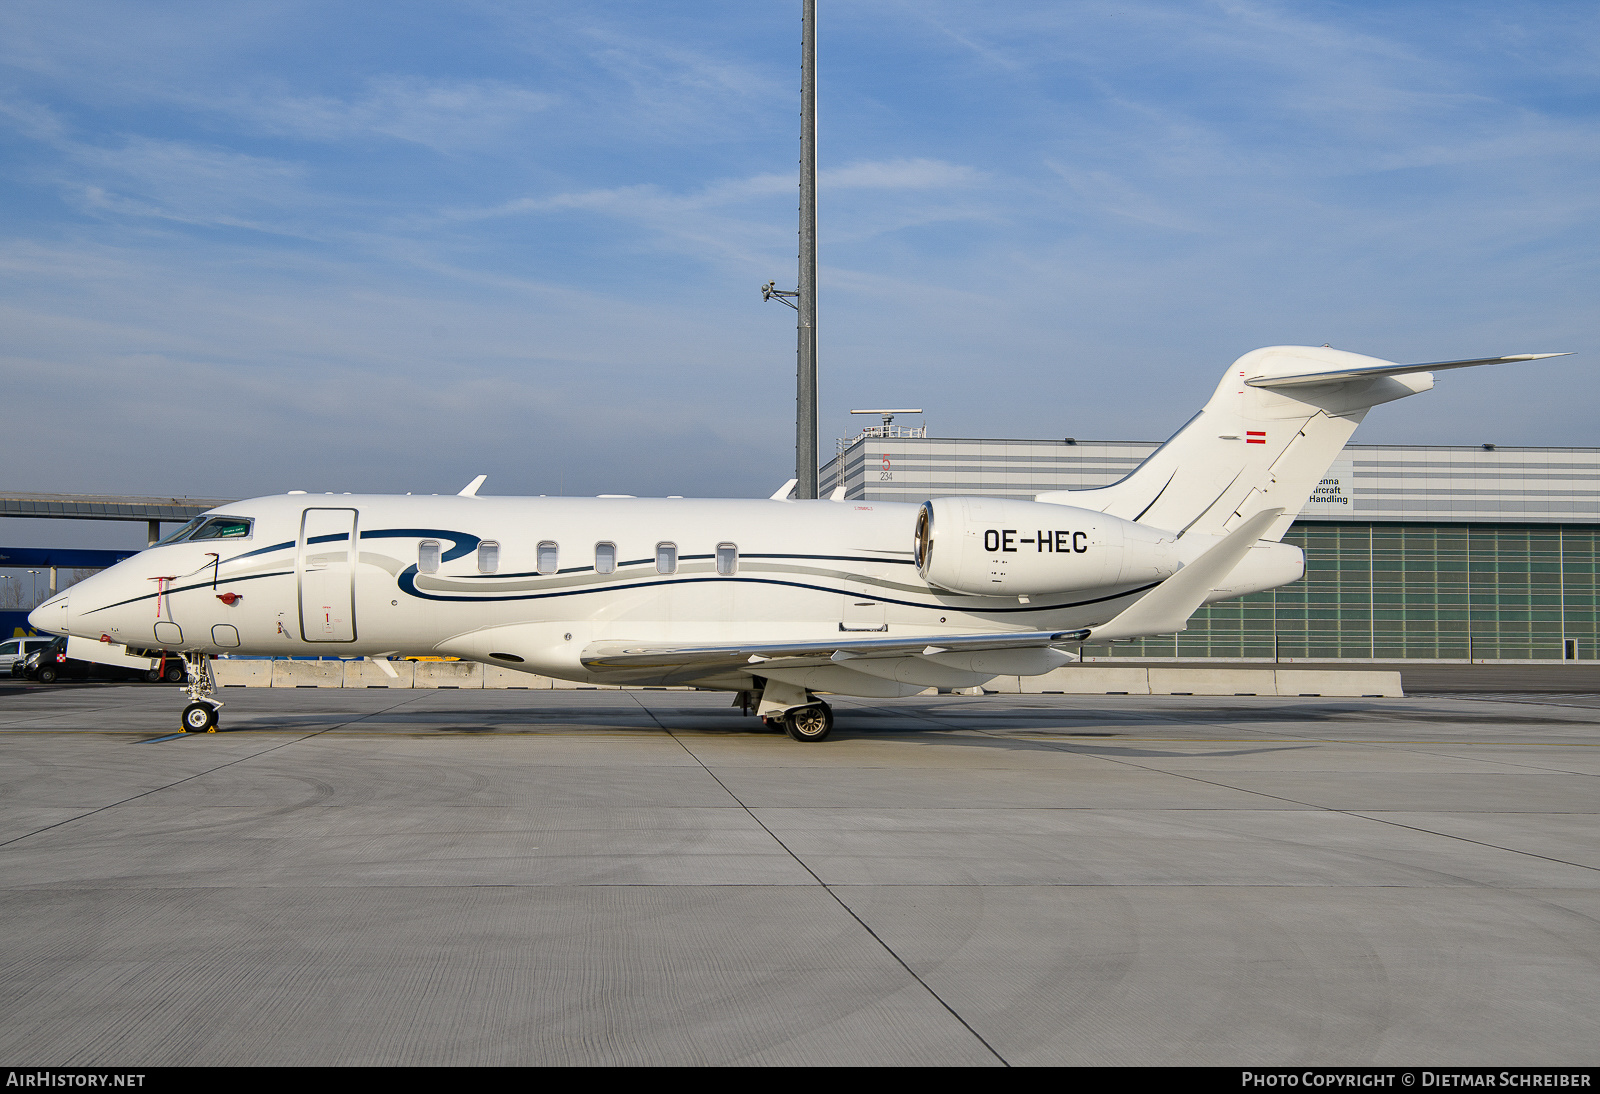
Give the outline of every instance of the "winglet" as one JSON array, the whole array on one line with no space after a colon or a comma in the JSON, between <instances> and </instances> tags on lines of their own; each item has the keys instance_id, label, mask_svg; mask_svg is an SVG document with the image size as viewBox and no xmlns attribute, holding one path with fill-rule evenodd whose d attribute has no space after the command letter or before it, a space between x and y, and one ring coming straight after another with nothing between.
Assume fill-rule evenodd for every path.
<instances>
[{"instance_id":1,"label":"winglet","mask_svg":"<svg viewBox=\"0 0 1600 1094\"><path fill-rule=\"evenodd\" d=\"M476 497L478 489L483 485L487 478L487 474L480 474L458 493L458 496L467 497Z\"/></svg>"},{"instance_id":2,"label":"winglet","mask_svg":"<svg viewBox=\"0 0 1600 1094\"><path fill-rule=\"evenodd\" d=\"M772 495L769 500L786 501L798 483L798 479L790 479Z\"/></svg>"},{"instance_id":3,"label":"winglet","mask_svg":"<svg viewBox=\"0 0 1600 1094\"><path fill-rule=\"evenodd\" d=\"M1186 629L1188 619L1203 603L1207 595L1234 569L1283 511L1277 507L1257 513L1192 562L1185 566L1107 623L1090 629L1087 642L1179 632Z\"/></svg>"}]
</instances>

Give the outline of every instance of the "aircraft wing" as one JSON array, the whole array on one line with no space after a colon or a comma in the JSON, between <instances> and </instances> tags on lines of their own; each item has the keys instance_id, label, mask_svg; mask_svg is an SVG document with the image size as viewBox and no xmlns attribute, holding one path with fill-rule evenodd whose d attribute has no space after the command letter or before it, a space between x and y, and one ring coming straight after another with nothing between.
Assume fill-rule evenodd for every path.
<instances>
[{"instance_id":1,"label":"aircraft wing","mask_svg":"<svg viewBox=\"0 0 1600 1094\"><path fill-rule=\"evenodd\" d=\"M669 673L686 679L734 670L760 672L760 665L774 661L773 667L794 667L844 661L862 657L906 657L958 651L968 652L1045 647L1055 643L1080 642L1088 633L1087 628L1073 630L881 638L862 638L847 633L822 641L712 645L657 644L619 642L597 643L584 650L580 660L590 670L624 670Z\"/></svg>"}]
</instances>

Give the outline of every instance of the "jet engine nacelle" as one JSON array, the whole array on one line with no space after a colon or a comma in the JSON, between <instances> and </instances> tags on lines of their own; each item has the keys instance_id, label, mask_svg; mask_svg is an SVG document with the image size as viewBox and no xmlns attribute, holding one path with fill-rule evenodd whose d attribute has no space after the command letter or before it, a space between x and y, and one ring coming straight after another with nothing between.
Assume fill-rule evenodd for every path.
<instances>
[{"instance_id":1,"label":"jet engine nacelle","mask_svg":"<svg viewBox=\"0 0 1600 1094\"><path fill-rule=\"evenodd\" d=\"M1159 582L1181 567L1176 537L1170 533L1095 511L1050 503L974 497L951 497L923 503L917 522L914 551L919 574L932 584L952 592L1011 596L1060 593Z\"/></svg>"}]
</instances>

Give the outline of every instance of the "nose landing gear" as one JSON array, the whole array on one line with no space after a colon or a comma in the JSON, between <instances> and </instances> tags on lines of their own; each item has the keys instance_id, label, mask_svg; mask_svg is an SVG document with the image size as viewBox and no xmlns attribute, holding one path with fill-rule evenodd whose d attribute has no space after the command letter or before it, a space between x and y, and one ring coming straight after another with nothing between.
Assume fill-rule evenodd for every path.
<instances>
[{"instance_id":1,"label":"nose landing gear","mask_svg":"<svg viewBox=\"0 0 1600 1094\"><path fill-rule=\"evenodd\" d=\"M219 715L223 702L212 697L216 685L210 657L205 653L189 652L182 655L187 671L187 686L190 702L184 709L181 720L184 732L216 732L219 725Z\"/></svg>"},{"instance_id":2,"label":"nose landing gear","mask_svg":"<svg viewBox=\"0 0 1600 1094\"><path fill-rule=\"evenodd\" d=\"M215 732L218 721L218 713L215 707L202 702L194 702L185 707L182 717L184 732Z\"/></svg>"}]
</instances>

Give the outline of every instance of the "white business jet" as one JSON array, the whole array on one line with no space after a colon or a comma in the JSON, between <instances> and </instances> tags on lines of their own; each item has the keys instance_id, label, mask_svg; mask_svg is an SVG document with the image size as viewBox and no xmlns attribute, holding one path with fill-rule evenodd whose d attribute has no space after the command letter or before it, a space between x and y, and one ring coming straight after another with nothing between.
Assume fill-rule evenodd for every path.
<instances>
[{"instance_id":1,"label":"white business jet","mask_svg":"<svg viewBox=\"0 0 1600 1094\"><path fill-rule=\"evenodd\" d=\"M161 649L182 655L189 671L186 731L214 729L219 709L210 654L364 656L380 662L396 653L446 655L582 683L685 685L726 691L801 742L827 738L834 716L821 694L885 697L980 685L999 675L1038 675L1071 663L1081 642L1179 632L1200 605L1282 585L1303 576L1303 552L1279 540L1370 407L1431 389L1433 371L1554 356L1537 354L1406 365L1333 349L1289 346L1255 350L1234 362L1204 409L1126 478L1105 488L1042 493L1033 501L952 496L916 504L787 499L792 483L768 500L478 497L481 476L457 496L283 495L238 502L204 514L158 544L59 593L29 615L32 627L71 637L77 649Z\"/></svg>"}]
</instances>

